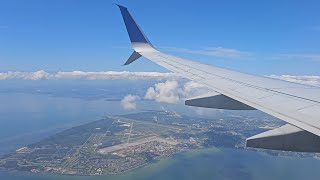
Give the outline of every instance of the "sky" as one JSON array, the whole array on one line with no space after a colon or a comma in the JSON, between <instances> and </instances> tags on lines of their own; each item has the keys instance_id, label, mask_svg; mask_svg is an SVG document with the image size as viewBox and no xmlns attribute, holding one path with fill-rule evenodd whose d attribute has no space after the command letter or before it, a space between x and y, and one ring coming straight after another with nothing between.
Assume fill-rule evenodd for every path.
<instances>
[{"instance_id":1,"label":"sky","mask_svg":"<svg viewBox=\"0 0 320 180\"><path fill-rule=\"evenodd\" d=\"M181 1L163 0L159 1L141 0L94 0L0 0L0 72L16 71L31 72L42 70L47 72L72 71L146 71L168 72L166 70L143 58L128 66L121 66L131 54L132 50L119 10L114 4L120 4L127 7L154 46L163 51L197 61L240 71L261 75L320 75L320 1L314 0L281 0L258 1L254 0L229 0L217 1L213 0Z\"/></svg>"}]
</instances>

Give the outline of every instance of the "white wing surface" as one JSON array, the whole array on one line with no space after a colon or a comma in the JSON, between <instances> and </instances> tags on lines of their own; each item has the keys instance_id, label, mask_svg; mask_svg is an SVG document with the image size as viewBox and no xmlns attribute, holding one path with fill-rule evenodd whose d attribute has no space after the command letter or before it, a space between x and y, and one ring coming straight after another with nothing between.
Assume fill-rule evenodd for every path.
<instances>
[{"instance_id":1,"label":"white wing surface","mask_svg":"<svg viewBox=\"0 0 320 180\"><path fill-rule=\"evenodd\" d=\"M208 65L170 55L159 51L154 47L143 33L126 8L118 5L120 9L130 38L134 52L125 64L126 65L131 63L142 56L156 63L161 66L186 78L204 85L223 96L219 96L219 100L228 101L224 106L229 103L234 104L232 108L241 110L246 104L246 109L257 109L280 119L295 127L297 127L308 134L305 138L314 138L319 140L320 132L320 88L311 86L293 83L239 72ZM272 145L264 146L256 146L252 145L252 147L259 147L273 149L297 151L305 151L320 152L320 147L312 147L312 151L306 148L300 147L299 149L287 147L293 143L289 143L284 140L282 149L278 144L276 149ZM207 102L216 99L211 97L206 101L197 101L197 102L205 102L199 107L206 107ZM256 141L265 136L256 136ZM273 136L271 131L267 136ZM279 132L275 135L279 137Z\"/></svg>"}]
</instances>

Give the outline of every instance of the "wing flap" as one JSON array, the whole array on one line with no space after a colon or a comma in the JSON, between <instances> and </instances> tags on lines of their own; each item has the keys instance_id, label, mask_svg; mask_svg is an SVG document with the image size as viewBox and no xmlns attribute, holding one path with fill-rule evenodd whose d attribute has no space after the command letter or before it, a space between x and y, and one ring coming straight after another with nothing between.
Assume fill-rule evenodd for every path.
<instances>
[{"instance_id":1,"label":"wing flap","mask_svg":"<svg viewBox=\"0 0 320 180\"><path fill-rule=\"evenodd\" d=\"M185 105L198 107L213 108L217 109L236 110L255 110L255 109L247 105L235 100L221 94L217 93L211 93L204 95L190 99L189 99L185 101Z\"/></svg>"},{"instance_id":2,"label":"wing flap","mask_svg":"<svg viewBox=\"0 0 320 180\"><path fill-rule=\"evenodd\" d=\"M290 124L285 124L287 125L256 135L251 137L246 140L246 146L249 147L266 149L281 150L285 151L308 152L320 152L320 137Z\"/></svg>"}]
</instances>

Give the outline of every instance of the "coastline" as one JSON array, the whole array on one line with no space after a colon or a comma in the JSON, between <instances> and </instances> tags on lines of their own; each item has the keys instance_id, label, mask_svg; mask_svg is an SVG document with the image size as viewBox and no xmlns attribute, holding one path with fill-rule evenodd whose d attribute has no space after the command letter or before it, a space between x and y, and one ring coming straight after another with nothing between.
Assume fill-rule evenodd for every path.
<instances>
[{"instance_id":1,"label":"coastline","mask_svg":"<svg viewBox=\"0 0 320 180\"><path fill-rule=\"evenodd\" d=\"M249 151L241 149L209 148L204 149L190 150L191 151L177 153L169 157L165 157L154 163L149 163L131 170L124 173L112 175L90 176L67 175L42 173L0 171L0 179L22 180L147 180L151 179L156 180L165 180L183 179L187 180L198 179L221 179L224 177L229 177L229 179L245 180L252 179L259 179L263 180L272 179L276 180L289 179L298 180L301 175L305 175L305 179L318 179L320 176L320 172L316 171L320 165L320 161L309 158L299 158L277 157L259 152ZM291 171L291 175L287 173Z\"/></svg>"}]
</instances>

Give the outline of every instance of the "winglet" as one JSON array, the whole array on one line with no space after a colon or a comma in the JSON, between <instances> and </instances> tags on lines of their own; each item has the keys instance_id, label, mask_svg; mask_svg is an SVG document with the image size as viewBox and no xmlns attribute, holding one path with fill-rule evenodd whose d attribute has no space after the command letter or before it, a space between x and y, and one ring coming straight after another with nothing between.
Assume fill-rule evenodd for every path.
<instances>
[{"instance_id":1,"label":"winglet","mask_svg":"<svg viewBox=\"0 0 320 180\"><path fill-rule=\"evenodd\" d=\"M123 66L128 65L135 61L136 60L141 57L141 55L135 51L134 51Z\"/></svg>"},{"instance_id":2,"label":"winglet","mask_svg":"<svg viewBox=\"0 0 320 180\"><path fill-rule=\"evenodd\" d=\"M129 36L130 37L131 43L147 43L147 44L151 45L150 41L149 41L140 28L133 18L129 12L126 7L116 4L120 9L125 25Z\"/></svg>"}]
</instances>

